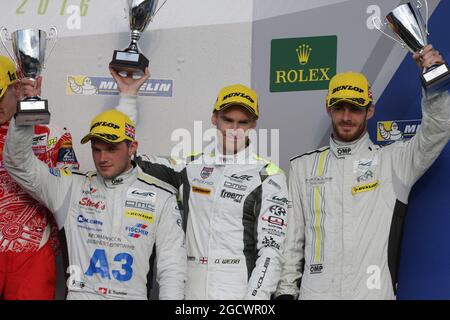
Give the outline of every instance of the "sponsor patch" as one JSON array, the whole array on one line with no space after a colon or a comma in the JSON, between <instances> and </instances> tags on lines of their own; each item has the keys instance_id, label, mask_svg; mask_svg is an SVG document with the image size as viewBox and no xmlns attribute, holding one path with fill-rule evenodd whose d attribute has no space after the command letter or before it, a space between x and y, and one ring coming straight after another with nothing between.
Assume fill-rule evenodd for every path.
<instances>
[{"instance_id":1,"label":"sponsor patch","mask_svg":"<svg viewBox=\"0 0 450 320\"><path fill-rule=\"evenodd\" d=\"M277 216L286 216L286 211L283 207L276 205L274 205L269 208L269 211Z\"/></svg>"},{"instance_id":2,"label":"sponsor patch","mask_svg":"<svg viewBox=\"0 0 450 320\"><path fill-rule=\"evenodd\" d=\"M370 170L367 170L366 172L361 175L357 177L357 182L362 182L367 181L373 178L374 177L374 173Z\"/></svg>"},{"instance_id":3,"label":"sponsor patch","mask_svg":"<svg viewBox=\"0 0 450 320\"><path fill-rule=\"evenodd\" d=\"M144 190L136 188L129 188L127 191L127 197L132 198L149 201L153 203L155 202L157 193L153 191Z\"/></svg>"},{"instance_id":4,"label":"sponsor patch","mask_svg":"<svg viewBox=\"0 0 450 320\"><path fill-rule=\"evenodd\" d=\"M126 210L125 213L126 217L141 220L143 220L151 224L152 223L154 222L154 218L153 213L143 212L145 211L131 210Z\"/></svg>"},{"instance_id":5,"label":"sponsor patch","mask_svg":"<svg viewBox=\"0 0 450 320\"><path fill-rule=\"evenodd\" d=\"M352 151L353 150L349 147L345 146L346 147L339 147L336 149L337 151L338 156L344 156L351 155Z\"/></svg>"},{"instance_id":6,"label":"sponsor patch","mask_svg":"<svg viewBox=\"0 0 450 320\"><path fill-rule=\"evenodd\" d=\"M313 177L312 177L305 179L306 184L311 186L312 187L319 186L324 184L328 182L331 182L333 178L331 177L321 177L315 176Z\"/></svg>"},{"instance_id":7,"label":"sponsor patch","mask_svg":"<svg viewBox=\"0 0 450 320\"><path fill-rule=\"evenodd\" d=\"M215 168L209 167L203 167L203 169L202 169L200 174L202 179L206 179L209 178L212 173L214 169Z\"/></svg>"},{"instance_id":8,"label":"sponsor patch","mask_svg":"<svg viewBox=\"0 0 450 320\"><path fill-rule=\"evenodd\" d=\"M365 192L373 190L379 186L379 182L378 180L374 182L362 185L353 187L352 190L352 195L355 195L362 192Z\"/></svg>"},{"instance_id":9,"label":"sponsor patch","mask_svg":"<svg viewBox=\"0 0 450 320\"><path fill-rule=\"evenodd\" d=\"M195 186L192 186L192 192L193 192L205 195L210 195L211 193L211 189L204 188Z\"/></svg>"},{"instance_id":10,"label":"sponsor patch","mask_svg":"<svg viewBox=\"0 0 450 320\"><path fill-rule=\"evenodd\" d=\"M243 194L233 193L235 192L230 192L224 189L222 189L220 197L227 199L232 199L234 202L241 203L242 200L244 196Z\"/></svg>"},{"instance_id":11,"label":"sponsor patch","mask_svg":"<svg viewBox=\"0 0 450 320\"><path fill-rule=\"evenodd\" d=\"M139 223L137 223L133 226L126 226L125 229L128 233L128 236L132 238L140 238L141 234L143 236L148 236L148 232L147 227L149 227L145 224Z\"/></svg>"},{"instance_id":12,"label":"sponsor patch","mask_svg":"<svg viewBox=\"0 0 450 320\"><path fill-rule=\"evenodd\" d=\"M274 216L262 216L262 220L265 221L266 221L270 224L274 226L278 226L280 227L287 226L283 218L278 217Z\"/></svg>"},{"instance_id":13,"label":"sponsor patch","mask_svg":"<svg viewBox=\"0 0 450 320\"><path fill-rule=\"evenodd\" d=\"M240 191L245 191L247 188L247 186L232 182L225 181L224 186L226 188L228 188Z\"/></svg>"},{"instance_id":14,"label":"sponsor patch","mask_svg":"<svg viewBox=\"0 0 450 320\"><path fill-rule=\"evenodd\" d=\"M310 266L310 274L318 274L323 272L323 265L321 264L313 264L311 265Z\"/></svg>"},{"instance_id":15,"label":"sponsor patch","mask_svg":"<svg viewBox=\"0 0 450 320\"><path fill-rule=\"evenodd\" d=\"M392 120L390 121L381 121L377 122L377 141L383 143L395 141L399 141L404 139L408 139L414 136L417 132L421 125L421 120Z\"/></svg>"},{"instance_id":16,"label":"sponsor patch","mask_svg":"<svg viewBox=\"0 0 450 320\"><path fill-rule=\"evenodd\" d=\"M262 246L263 245L266 247L272 247L276 249L280 249L280 245L274 240L272 236L266 237L268 236L265 236L262 242Z\"/></svg>"}]
</instances>

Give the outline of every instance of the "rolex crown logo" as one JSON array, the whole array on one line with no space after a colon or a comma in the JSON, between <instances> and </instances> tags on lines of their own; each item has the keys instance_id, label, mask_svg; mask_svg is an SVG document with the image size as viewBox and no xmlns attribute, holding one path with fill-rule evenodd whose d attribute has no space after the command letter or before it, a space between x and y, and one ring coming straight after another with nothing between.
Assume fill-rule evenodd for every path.
<instances>
[{"instance_id":1,"label":"rolex crown logo","mask_svg":"<svg viewBox=\"0 0 450 320\"><path fill-rule=\"evenodd\" d=\"M300 44L296 50L298 59L300 65L305 65L308 63L312 49L309 45L305 44Z\"/></svg>"}]
</instances>

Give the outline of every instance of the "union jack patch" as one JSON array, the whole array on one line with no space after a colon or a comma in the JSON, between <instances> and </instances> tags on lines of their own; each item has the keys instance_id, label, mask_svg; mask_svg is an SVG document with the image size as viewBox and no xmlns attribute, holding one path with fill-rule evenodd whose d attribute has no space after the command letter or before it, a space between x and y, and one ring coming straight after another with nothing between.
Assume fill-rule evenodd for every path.
<instances>
[{"instance_id":1,"label":"union jack patch","mask_svg":"<svg viewBox=\"0 0 450 320\"><path fill-rule=\"evenodd\" d=\"M134 140L135 138L135 127L126 123L125 126L125 135Z\"/></svg>"}]
</instances>

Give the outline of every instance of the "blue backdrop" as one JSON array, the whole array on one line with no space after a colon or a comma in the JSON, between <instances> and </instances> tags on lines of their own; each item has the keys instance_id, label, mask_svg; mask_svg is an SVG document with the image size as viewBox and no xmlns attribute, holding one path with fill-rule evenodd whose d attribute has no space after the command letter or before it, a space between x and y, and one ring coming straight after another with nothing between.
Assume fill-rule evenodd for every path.
<instances>
[{"instance_id":1,"label":"blue backdrop","mask_svg":"<svg viewBox=\"0 0 450 320\"><path fill-rule=\"evenodd\" d=\"M408 212L405 223L400 265L398 295L398 299L450 299L450 148L448 144L443 152L430 169L415 185L410 195ZM369 131L373 141L376 141L376 121L399 120L421 119L421 109L420 105L421 93L419 70L409 54L408 54L378 101L376 115L370 123ZM429 24L430 37L429 41L450 63L450 1L441 1L431 17Z\"/></svg>"}]
</instances>

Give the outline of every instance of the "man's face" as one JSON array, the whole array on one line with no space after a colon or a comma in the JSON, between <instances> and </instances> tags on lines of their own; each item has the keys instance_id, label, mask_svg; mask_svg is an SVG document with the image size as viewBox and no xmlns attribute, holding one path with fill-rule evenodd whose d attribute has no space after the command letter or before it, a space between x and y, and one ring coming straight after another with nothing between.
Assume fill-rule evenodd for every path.
<instances>
[{"instance_id":1,"label":"man's face","mask_svg":"<svg viewBox=\"0 0 450 320\"><path fill-rule=\"evenodd\" d=\"M7 87L6 91L0 100L0 125L2 125L11 119L14 114L15 114L17 106L18 96L18 84L17 82Z\"/></svg>"},{"instance_id":2,"label":"man's face","mask_svg":"<svg viewBox=\"0 0 450 320\"><path fill-rule=\"evenodd\" d=\"M367 108L359 108L347 102L340 102L332 107L326 109L332 121L333 133L333 137L337 140L344 142L351 142L356 140L362 136L367 130L367 121L374 115L374 106Z\"/></svg>"},{"instance_id":3,"label":"man's face","mask_svg":"<svg viewBox=\"0 0 450 320\"><path fill-rule=\"evenodd\" d=\"M224 154L234 154L245 148L249 129L252 129L256 127L256 118L248 111L240 106L232 106L222 111L214 112L211 119L214 126L215 125L218 131L219 146Z\"/></svg>"},{"instance_id":4,"label":"man's face","mask_svg":"<svg viewBox=\"0 0 450 320\"><path fill-rule=\"evenodd\" d=\"M94 137L91 141L92 154L95 166L98 172L103 178L112 179L116 177L131 168L131 157L136 152L137 146L136 140L129 145L124 141L117 143L108 143Z\"/></svg>"}]
</instances>

